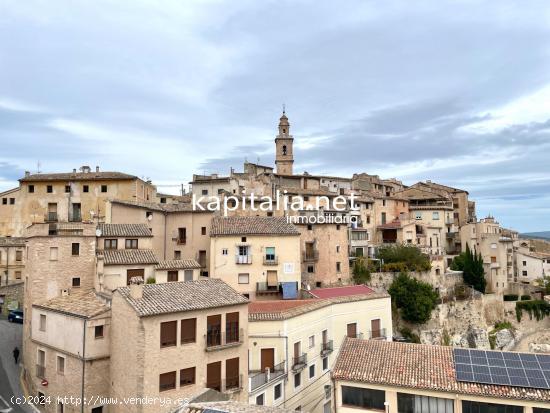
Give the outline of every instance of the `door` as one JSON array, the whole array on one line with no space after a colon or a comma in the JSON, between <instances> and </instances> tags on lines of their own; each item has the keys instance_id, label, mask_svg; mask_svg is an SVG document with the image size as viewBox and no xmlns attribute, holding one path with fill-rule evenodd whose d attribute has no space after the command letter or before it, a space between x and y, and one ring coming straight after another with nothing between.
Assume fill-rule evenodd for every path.
<instances>
[{"instance_id":1,"label":"door","mask_svg":"<svg viewBox=\"0 0 550 413\"><path fill-rule=\"evenodd\" d=\"M47 219L48 221L53 222L57 221L57 203L48 203L48 210Z\"/></svg>"},{"instance_id":2,"label":"door","mask_svg":"<svg viewBox=\"0 0 550 413\"><path fill-rule=\"evenodd\" d=\"M217 391L221 391L221 361L217 361L219 362L215 362L207 364L207 370L206 387L217 390Z\"/></svg>"},{"instance_id":3,"label":"door","mask_svg":"<svg viewBox=\"0 0 550 413\"><path fill-rule=\"evenodd\" d=\"M168 271L168 277L167 281L170 282L177 282L178 280L178 271L176 270L170 270L172 271Z\"/></svg>"},{"instance_id":4,"label":"door","mask_svg":"<svg viewBox=\"0 0 550 413\"><path fill-rule=\"evenodd\" d=\"M379 338L381 337L380 320L381 319L374 319L376 320L371 320L371 337L374 338Z\"/></svg>"},{"instance_id":5,"label":"door","mask_svg":"<svg viewBox=\"0 0 550 413\"><path fill-rule=\"evenodd\" d=\"M216 346L221 345L221 315L213 315L207 317L207 346Z\"/></svg>"},{"instance_id":6,"label":"door","mask_svg":"<svg viewBox=\"0 0 550 413\"><path fill-rule=\"evenodd\" d=\"M73 203L72 206L72 214L71 221L75 222L79 222L82 220L81 215L81 204L79 203Z\"/></svg>"},{"instance_id":7,"label":"door","mask_svg":"<svg viewBox=\"0 0 550 413\"><path fill-rule=\"evenodd\" d=\"M349 323L351 324L347 324L347 337L354 338L358 337L357 336L357 327L356 323Z\"/></svg>"},{"instance_id":8,"label":"door","mask_svg":"<svg viewBox=\"0 0 550 413\"><path fill-rule=\"evenodd\" d=\"M193 281L193 270L184 270L184 281Z\"/></svg>"},{"instance_id":9,"label":"door","mask_svg":"<svg viewBox=\"0 0 550 413\"><path fill-rule=\"evenodd\" d=\"M238 311L233 313L226 313L226 343L239 342L239 315Z\"/></svg>"},{"instance_id":10,"label":"door","mask_svg":"<svg viewBox=\"0 0 550 413\"><path fill-rule=\"evenodd\" d=\"M141 277L143 281L144 279L144 269L128 269L127 272L127 285L131 284L130 283L131 278L136 277Z\"/></svg>"},{"instance_id":11,"label":"door","mask_svg":"<svg viewBox=\"0 0 550 413\"><path fill-rule=\"evenodd\" d=\"M202 250L200 250L199 253L198 261L201 267L206 267L206 251Z\"/></svg>"},{"instance_id":12,"label":"door","mask_svg":"<svg viewBox=\"0 0 550 413\"><path fill-rule=\"evenodd\" d=\"M310 242L307 242L305 245L305 251L306 259L313 259L314 257L314 243Z\"/></svg>"},{"instance_id":13,"label":"door","mask_svg":"<svg viewBox=\"0 0 550 413\"><path fill-rule=\"evenodd\" d=\"M268 289L273 289L277 290L278 288L278 282L277 271L268 270L267 273L267 285Z\"/></svg>"},{"instance_id":14,"label":"door","mask_svg":"<svg viewBox=\"0 0 550 413\"><path fill-rule=\"evenodd\" d=\"M235 389L240 387L239 360L238 356L237 358L227 359L226 362L226 378L225 389Z\"/></svg>"},{"instance_id":15,"label":"door","mask_svg":"<svg viewBox=\"0 0 550 413\"><path fill-rule=\"evenodd\" d=\"M299 362L301 346L300 347L300 342L296 342L295 344L294 342L294 363L292 364L298 364Z\"/></svg>"},{"instance_id":16,"label":"door","mask_svg":"<svg viewBox=\"0 0 550 413\"><path fill-rule=\"evenodd\" d=\"M381 223L382 225L386 223L386 214L387 213L383 212L381 214Z\"/></svg>"},{"instance_id":17,"label":"door","mask_svg":"<svg viewBox=\"0 0 550 413\"><path fill-rule=\"evenodd\" d=\"M261 349L261 370L263 373L267 367L271 370L269 371L273 371L274 365L274 348L270 348L266 349Z\"/></svg>"}]
</instances>

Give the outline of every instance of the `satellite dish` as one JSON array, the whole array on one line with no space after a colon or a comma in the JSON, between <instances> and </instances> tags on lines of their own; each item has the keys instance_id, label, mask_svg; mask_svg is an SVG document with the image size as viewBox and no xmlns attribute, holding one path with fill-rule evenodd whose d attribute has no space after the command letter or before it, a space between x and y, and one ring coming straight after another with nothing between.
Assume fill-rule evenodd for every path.
<instances>
[{"instance_id":1,"label":"satellite dish","mask_svg":"<svg viewBox=\"0 0 550 413\"><path fill-rule=\"evenodd\" d=\"M101 237L102 233L102 232L99 228L97 229L96 230L96 237Z\"/></svg>"}]
</instances>

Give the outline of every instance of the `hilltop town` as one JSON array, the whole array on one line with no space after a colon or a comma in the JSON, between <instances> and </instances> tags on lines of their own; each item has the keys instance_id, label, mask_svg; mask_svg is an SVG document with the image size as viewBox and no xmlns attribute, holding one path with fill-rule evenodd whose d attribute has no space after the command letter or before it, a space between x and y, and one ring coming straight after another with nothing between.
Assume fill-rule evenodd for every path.
<instances>
[{"instance_id":1,"label":"hilltop town","mask_svg":"<svg viewBox=\"0 0 550 413\"><path fill-rule=\"evenodd\" d=\"M520 238L515 230L502 227L495 216L479 217L468 190L426 180L412 185L362 172L345 177L295 173L294 142L288 117L283 111L275 140L275 166L245 162L240 172L232 167L228 174L193 175L189 192L178 195L159 193L154 183L123 172L85 166L68 172L24 174L17 187L0 194L0 314L22 310L21 380L24 393L40 397L33 406L43 412L233 412L352 412L358 408L388 412L464 412L548 413L550 400L550 249L545 241ZM126 397L149 398L154 401L133 405L119 402ZM73 403L65 397L88 401L87 405ZM257 204L242 201L256 198Z\"/></svg>"}]
</instances>

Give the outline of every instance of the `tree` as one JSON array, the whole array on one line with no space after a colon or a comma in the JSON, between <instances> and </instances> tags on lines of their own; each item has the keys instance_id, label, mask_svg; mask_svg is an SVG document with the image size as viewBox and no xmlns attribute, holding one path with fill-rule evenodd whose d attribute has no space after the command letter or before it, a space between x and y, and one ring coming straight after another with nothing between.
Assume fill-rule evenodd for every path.
<instances>
[{"instance_id":1,"label":"tree","mask_svg":"<svg viewBox=\"0 0 550 413\"><path fill-rule=\"evenodd\" d=\"M377 258L383 260L384 264L391 272L393 268L401 268L405 271L418 271L416 272L429 271L431 268L430 258L425 254L423 254L417 246L405 244L394 244L385 246L379 248Z\"/></svg>"},{"instance_id":2,"label":"tree","mask_svg":"<svg viewBox=\"0 0 550 413\"><path fill-rule=\"evenodd\" d=\"M536 281L537 286L541 287L544 295L550 295L550 275L546 275L541 278L537 280Z\"/></svg>"},{"instance_id":3,"label":"tree","mask_svg":"<svg viewBox=\"0 0 550 413\"><path fill-rule=\"evenodd\" d=\"M463 279L465 284L471 286L476 290L485 293L486 285L485 273L483 266L483 260L481 254L473 254L468 245L466 245L466 251L454 258L450 267L452 270L463 271Z\"/></svg>"},{"instance_id":4,"label":"tree","mask_svg":"<svg viewBox=\"0 0 550 413\"><path fill-rule=\"evenodd\" d=\"M438 294L430 284L416 280L405 273L400 273L398 277L393 281L388 291L400 312L402 318L406 321L422 324L426 322L430 319L432 311L436 306L439 298Z\"/></svg>"},{"instance_id":5,"label":"tree","mask_svg":"<svg viewBox=\"0 0 550 413\"><path fill-rule=\"evenodd\" d=\"M353 277L356 284L363 284L370 281L371 277L371 274L365 262L365 257L357 256L355 261L353 265Z\"/></svg>"}]
</instances>

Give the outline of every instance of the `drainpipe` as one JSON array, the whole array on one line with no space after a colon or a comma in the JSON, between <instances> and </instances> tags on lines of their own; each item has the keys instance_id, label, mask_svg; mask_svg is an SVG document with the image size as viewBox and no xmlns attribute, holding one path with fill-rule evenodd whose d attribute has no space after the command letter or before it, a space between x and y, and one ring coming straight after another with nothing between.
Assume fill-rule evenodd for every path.
<instances>
[{"instance_id":1,"label":"drainpipe","mask_svg":"<svg viewBox=\"0 0 550 413\"><path fill-rule=\"evenodd\" d=\"M81 413L84 413L84 403L85 381L85 365L86 361L85 359L86 337L87 320L85 318L84 322L83 339L83 349L82 356L83 360L82 369L81 392Z\"/></svg>"},{"instance_id":2,"label":"drainpipe","mask_svg":"<svg viewBox=\"0 0 550 413\"><path fill-rule=\"evenodd\" d=\"M331 377L333 392L334 410L335 413L337 413L337 398L336 383L335 379L332 377Z\"/></svg>"},{"instance_id":3,"label":"drainpipe","mask_svg":"<svg viewBox=\"0 0 550 413\"><path fill-rule=\"evenodd\" d=\"M167 228L167 218L168 214L165 210L164 215L164 225L163 244L163 259L166 260L166 242L167 232L166 234Z\"/></svg>"}]
</instances>

